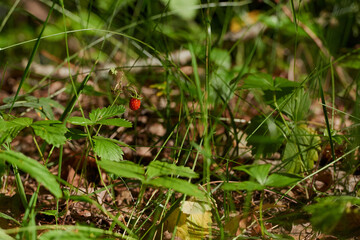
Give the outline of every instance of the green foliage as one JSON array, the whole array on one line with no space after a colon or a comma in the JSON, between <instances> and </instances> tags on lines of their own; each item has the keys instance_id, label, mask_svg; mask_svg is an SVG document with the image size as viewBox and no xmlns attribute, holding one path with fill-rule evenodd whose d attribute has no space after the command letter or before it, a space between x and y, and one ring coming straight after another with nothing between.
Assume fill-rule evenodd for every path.
<instances>
[{"instance_id":1,"label":"green foliage","mask_svg":"<svg viewBox=\"0 0 360 240\"><path fill-rule=\"evenodd\" d=\"M116 145L118 144L111 139L110 139L98 136L95 136L93 139L94 145L94 149L95 153L103 159L106 159L112 161L119 161L123 160L123 152L120 146Z\"/></svg>"},{"instance_id":2,"label":"green foliage","mask_svg":"<svg viewBox=\"0 0 360 240\"><path fill-rule=\"evenodd\" d=\"M360 204L360 200L358 197L346 196L329 196L331 197L319 198L317 203L304 207L307 212L311 214L311 218L310 220L313 226L317 229L326 233L334 233L337 235L341 234L338 227L342 225L341 221L354 221L357 225L359 217L359 210L358 205ZM353 213L352 219L346 219L346 215L352 215L349 213ZM350 222L346 223L350 225ZM339 231L337 234L336 231Z\"/></svg>"},{"instance_id":3,"label":"green foliage","mask_svg":"<svg viewBox=\"0 0 360 240\"><path fill-rule=\"evenodd\" d=\"M318 152L320 149L320 144L321 142L319 136L315 132L305 125L295 125L292 133L286 144L282 160L288 173L302 173L310 170L314 167L314 162L318 160Z\"/></svg>"},{"instance_id":4,"label":"green foliage","mask_svg":"<svg viewBox=\"0 0 360 240\"><path fill-rule=\"evenodd\" d=\"M33 121L31 118L25 117L23 118L17 118L7 121L0 119L0 145L4 143L5 142L9 143L10 142L18 135L21 130L31 125Z\"/></svg>"},{"instance_id":5,"label":"green foliage","mask_svg":"<svg viewBox=\"0 0 360 240\"><path fill-rule=\"evenodd\" d=\"M21 153L8 150L6 151L0 152L0 159L4 160L10 163L15 165L23 171L29 173L31 177L35 178L38 182L48 189L54 196L58 198L62 197L62 192L59 184L56 180L55 176L50 173L48 169L37 161L26 156Z\"/></svg>"},{"instance_id":6,"label":"green foliage","mask_svg":"<svg viewBox=\"0 0 360 240\"><path fill-rule=\"evenodd\" d=\"M297 175L291 174L286 174L274 173L269 175L271 164L265 164L261 165L238 166L233 169L243 171L254 179L249 181L237 182L226 183L221 187L225 190L231 191L242 190L252 191L257 190L262 190L268 187L281 187L290 186L296 183L302 178Z\"/></svg>"},{"instance_id":7,"label":"green foliage","mask_svg":"<svg viewBox=\"0 0 360 240\"><path fill-rule=\"evenodd\" d=\"M106 171L114 174L121 177L132 178L134 178L143 181L145 180L145 171L143 167L135 163L129 161L125 161L115 162L107 160L100 160L99 163L100 167Z\"/></svg>"},{"instance_id":8,"label":"green foliage","mask_svg":"<svg viewBox=\"0 0 360 240\"><path fill-rule=\"evenodd\" d=\"M203 192L199 190L197 186L185 180L173 177L169 177L166 175L177 175L185 177L190 177L194 178L199 176L189 168L182 166L177 166L173 164L157 161L152 162L147 168L146 174L144 167L139 166L134 163L128 161L112 162L104 160L99 162L100 167L109 172L122 177L134 178L142 181L143 184L158 187L173 189L178 192L193 196L200 198L204 198L205 196Z\"/></svg>"},{"instance_id":9,"label":"green foliage","mask_svg":"<svg viewBox=\"0 0 360 240\"><path fill-rule=\"evenodd\" d=\"M166 175L176 175L182 177L195 178L199 178L198 174L194 172L194 171L187 167L181 166L177 166L174 164L163 162L156 160L151 162L147 168L146 174L148 178L152 179L153 178Z\"/></svg>"},{"instance_id":10,"label":"green foliage","mask_svg":"<svg viewBox=\"0 0 360 240\"><path fill-rule=\"evenodd\" d=\"M36 135L41 137L42 138L47 142L50 144L55 145L53 146L58 147L66 142L66 137L64 136L67 131L66 127L62 122L54 120L46 120L42 121L38 121L32 124L31 126L33 129Z\"/></svg>"},{"instance_id":11,"label":"green foliage","mask_svg":"<svg viewBox=\"0 0 360 240\"><path fill-rule=\"evenodd\" d=\"M101 120L106 119L120 115L124 113L125 111L125 107L121 105L116 105L112 106L103 108L98 108L90 112L89 117L92 122L95 123Z\"/></svg>"}]
</instances>

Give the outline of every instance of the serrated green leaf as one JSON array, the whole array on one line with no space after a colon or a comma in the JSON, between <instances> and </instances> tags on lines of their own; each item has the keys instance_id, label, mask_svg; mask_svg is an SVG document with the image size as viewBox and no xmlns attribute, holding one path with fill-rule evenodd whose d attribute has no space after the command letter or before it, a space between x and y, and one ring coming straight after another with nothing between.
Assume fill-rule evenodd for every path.
<instances>
[{"instance_id":1,"label":"serrated green leaf","mask_svg":"<svg viewBox=\"0 0 360 240\"><path fill-rule=\"evenodd\" d=\"M31 177L35 179L50 191L54 196L58 198L62 197L62 192L60 188L60 184L56 180L55 176L51 174L47 168L35 160L30 158L26 156L21 153L12 151L8 150L0 153L0 158L10 163L15 165L23 171L29 173Z\"/></svg>"},{"instance_id":2,"label":"serrated green leaf","mask_svg":"<svg viewBox=\"0 0 360 240\"><path fill-rule=\"evenodd\" d=\"M123 114L125 111L125 107L121 105L113 105L115 106L111 106L103 108L102 109L98 108L92 111L91 112L89 115L90 120L94 123L103 119L111 118L112 117Z\"/></svg>"},{"instance_id":3,"label":"serrated green leaf","mask_svg":"<svg viewBox=\"0 0 360 240\"><path fill-rule=\"evenodd\" d=\"M103 159L114 161L121 161L123 158L123 152L120 146L119 146L110 139L97 136L93 138L94 144L94 149L95 153Z\"/></svg>"},{"instance_id":4,"label":"serrated green leaf","mask_svg":"<svg viewBox=\"0 0 360 240\"><path fill-rule=\"evenodd\" d=\"M142 181L146 178L144 178L144 174L145 172L143 167L134 163L129 161L125 161L115 162L107 160L106 160L97 161L101 168L110 173L112 173L118 176L123 177L130 178L134 178Z\"/></svg>"},{"instance_id":5,"label":"serrated green leaf","mask_svg":"<svg viewBox=\"0 0 360 240\"><path fill-rule=\"evenodd\" d=\"M205 194L201 190L200 191L196 185L192 184L185 180L181 179L173 178L164 176L162 177L157 178L149 180L143 183L150 185L158 187L166 188L175 190L175 191L199 198L199 199L203 199L205 198Z\"/></svg>"},{"instance_id":6,"label":"serrated green leaf","mask_svg":"<svg viewBox=\"0 0 360 240\"><path fill-rule=\"evenodd\" d=\"M254 74L249 74L245 76L244 81L244 83L241 88L246 89L252 89L250 88L265 90L272 90L270 91L282 90L279 88L275 88L273 84L272 76L268 74L262 73L252 73Z\"/></svg>"},{"instance_id":7,"label":"serrated green leaf","mask_svg":"<svg viewBox=\"0 0 360 240\"><path fill-rule=\"evenodd\" d=\"M10 142L17 136L20 131L26 127L30 126L33 121L31 118L25 117L23 118L18 118L7 121L0 119L0 145L6 141L6 142Z\"/></svg>"},{"instance_id":8,"label":"serrated green leaf","mask_svg":"<svg viewBox=\"0 0 360 240\"><path fill-rule=\"evenodd\" d=\"M279 105L283 105L283 107L281 110L283 111L295 122L303 120L308 113L310 108L311 102L308 93L305 93L304 89L298 89L300 90L296 90L296 91L287 102L284 106L279 99L278 103Z\"/></svg>"},{"instance_id":9,"label":"serrated green leaf","mask_svg":"<svg viewBox=\"0 0 360 240\"><path fill-rule=\"evenodd\" d=\"M291 135L285 147L283 155L282 160L285 164L285 168L288 173L301 173L309 170L313 168L315 162L318 158L318 152L321 141L319 137L314 130L310 129L305 125L295 125Z\"/></svg>"},{"instance_id":10,"label":"serrated green leaf","mask_svg":"<svg viewBox=\"0 0 360 240\"><path fill-rule=\"evenodd\" d=\"M66 142L66 139L65 134L67 130L66 126L59 121L51 120L46 120L42 121L38 121L32 124L31 126L34 130L35 134L43 139L50 144L55 145L53 146L58 147Z\"/></svg>"},{"instance_id":11,"label":"serrated green leaf","mask_svg":"<svg viewBox=\"0 0 360 240\"><path fill-rule=\"evenodd\" d=\"M129 128L132 127L132 123L124 119L118 118L115 118L111 119L103 119L99 121L96 122L99 124L114 126L121 127L125 127Z\"/></svg>"},{"instance_id":12,"label":"serrated green leaf","mask_svg":"<svg viewBox=\"0 0 360 240\"><path fill-rule=\"evenodd\" d=\"M149 179L156 177L166 175L177 175L183 177L193 178L197 178L198 174L196 173L188 167L180 166L170 163L158 161L156 160L157 161L152 161L147 168L146 175Z\"/></svg>"},{"instance_id":13,"label":"serrated green leaf","mask_svg":"<svg viewBox=\"0 0 360 240\"><path fill-rule=\"evenodd\" d=\"M240 190L253 191L257 190L260 191L266 188L265 187L265 186L253 181L244 181L242 182L238 182L224 183L222 187L222 189L229 191L236 191Z\"/></svg>"},{"instance_id":14,"label":"serrated green leaf","mask_svg":"<svg viewBox=\"0 0 360 240\"><path fill-rule=\"evenodd\" d=\"M75 125L79 125L84 126L88 125L90 126L94 124L95 123L88 119L87 118L74 116L75 117L70 117L67 121L72 124Z\"/></svg>"},{"instance_id":15,"label":"serrated green leaf","mask_svg":"<svg viewBox=\"0 0 360 240\"><path fill-rule=\"evenodd\" d=\"M332 196L319 199L317 203L304 207L305 210L312 215L310 219L313 226L317 229L326 233L337 233L332 231L337 227L337 225L342 219L347 220L342 218L345 214L349 213L350 220L352 216L354 222L355 220L355 215L358 219L358 207L352 214L352 205L356 205L360 204L360 200L358 197L346 196ZM345 230L349 228L351 226L345 226ZM356 224L354 228L359 228Z\"/></svg>"}]
</instances>

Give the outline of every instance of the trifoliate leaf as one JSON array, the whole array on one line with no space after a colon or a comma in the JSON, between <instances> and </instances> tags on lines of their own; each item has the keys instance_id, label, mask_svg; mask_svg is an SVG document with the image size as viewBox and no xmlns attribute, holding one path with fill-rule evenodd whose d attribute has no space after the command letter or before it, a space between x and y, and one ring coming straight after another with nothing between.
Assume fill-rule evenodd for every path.
<instances>
[{"instance_id":1,"label":"trifoliate leaf","mask_svg":"<svg viewBox=\"0 0 360 240\"><path fill-rule=\"evenodd\" d=\"M111 118L112 117L123 114L125 111L125 107L123 106L116 105L112 106L103 108L102 109L98 108L92 111L91 112L89 115L90 120L94 123L103 119Z\"/></svg>"},{"instance_id":2,"label":"trifoliate leaf","mask_svg":"<svg viewBox=\"0 0 360 240\"><path fill-rule=\"evenodd\" d=\"M21 153L8 150L9 151L0 152L0 159L4 160L10 163L16 165L20 169L25 172L29 173L31 177L35 179L50 191L55 197L59 198L62 196L62 192L60 188L60 184L56 180L55 176L51 174L47 168L35 160L30 158L26 156Z\"/></svg>"},{"instance_id":3,"label":"trifoliate leaf","mask_svg":"<svg viewBox=\"0 0 360 240\"><path fill-rule=\"evenodd\" d=\"M197 185L192 184L185 180L181 179L174 178L168 177L162 176L164 177L161 177L149 180L146 180L145 184L156 186L156 187L169 188L181 193L187 194L187 195L196 197L202 200L205 196L204 192L198 189Z\"/></svg>"},{"instance_id":4,"label":"trifoliate leaf","mask_svg":"<svg viewBox=\"0 0 360 240\"><path fill-rule=\"evenodd\" d=\"M158 161L156 160L157 161L152 161L147 168L147 172L146 173L147 177L151 179L152 178L165 175L173 175L177 176L177 175L182 177L197 178L198 174L196 173L188 167L180 166L170 163Z\"/></svg>"},{"instance_id":5,"label":"trifoliate leaf","mask_svg":"<svg viewBox=\"0 0 360 240\"><path fill-rule=\"evenodd\" d=\"M32 124L31 126L34 130L35 134L43 139L50 144L55 145L53 146L58 147L66 142L66 139L65 134L67 131L67 129L63 123L59 121L51 120L45 120L43 121L38 121Z\"/></svg>"},{"instance_id":6,"label":"trifoliate leaf","mask_svg":"<svg viewBox=\"0 0 360 240\"><path fill-rule=\"evenodd\" d=\"M97 136L93 138L94 144L94 149L95 153L103 159L114 161L121 161L123 158L123 152L120 146L119 146L110 139L98 136Z\"/></svg>"},{"instance_id":7,"label":"trifoliate leaf","mask_svg":"<svg viewBox=\"0 0 360 240\"><path fill-rule=\"evenodd\" d=\"M129 128L132 127L132 123L124 119L118 118L115 118L111 119L104 119L97 121L97 124L110 125L110 126L125 127Z\"/></svg>"},{"instance_id":8,"label":"trifoliate leaf","mask_svg":"<svg viewBox=\"0 0 360 240\"><path fill-rule=\"evenodd\" d=\"M138 179L142 181L146 178L143 177L145 172L143 167L134 163L129 161L125 161L115 162L107 160L102 160L97 163L99 164L101 168L110 173L112 173L116 175L121 177L132 178Z\"/></svg>"},{"instance_id":9,"label":"trifoliate leaf","mask_svg":"<svg viewBox=\"0 0 360 240\"><path fill-rule=\"evenodd\" d=\"M94 124L95 123L88 119L87 118L74 116L75 117L70 117L67 121L70 123L74 125L79 125L83 126L90 125L90 126Z\"/></svg>"}]
</instances>

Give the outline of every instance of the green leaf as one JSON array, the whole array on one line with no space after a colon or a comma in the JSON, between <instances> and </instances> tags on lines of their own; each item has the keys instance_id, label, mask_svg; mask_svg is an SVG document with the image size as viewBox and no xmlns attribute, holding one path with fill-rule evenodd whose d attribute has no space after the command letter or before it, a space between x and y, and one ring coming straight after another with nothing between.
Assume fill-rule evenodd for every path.
<instances>
[{"instance_id":1,"label":"green leaf","mask_svg":"<svg viewBox=\"0 0 360 240\"><path fill-rule=\"evenodd\" d=\"M147 180L144 184L152 185L153 186L165 188L172 189L178 192L186 194L190 196L199 197L197 198L201 199L205 198L205 194L201 190L200 191L196 185L192 184L185 180L181 179L174 178L168 177L163 176L155 179Z\"/></svg>"},{"instance_id":2,"label":"green leaf","mask_svg":"<svg viewBox=\"0 0 360 240\"><path fill-rule=\"evenodd\" d=\"M229 191L236 191L240 190L253 191L257 190L261 191L261 190L265 189L265 186L253 181L244 181L242 182L238 182L224 183L222 187L222 189Z\"/></svg>"},{"instance_id":3,"label":"green leaf","mask_svg":"<svg viewBox=\"0 0 360 240\"><path fill-rule=\"evenodd\" d=\"M84 132L78 129L74 128L69 128L67 134L66 132L65 137L69 140L77 140L82 138L86 138L87 136L88 135Z\"/></svg>"},{"instance_id":4,"label":"green leaf","mask_svg":"<svg viewBox=\"0 0 360 240\"><path fill-rule=\"evenodd\" d=\"M340 222L347 219L342 218L346 213L350 213L353 211L358 212L359 208L352 210L352 205L360 205L360 200L358 197L344 196L330 196L332 197L327 197L319 199L317 203L304 207L304 209L312 215L310 220L313 226L317 229L326 233L332 233ZM345 226L345 229L349 229L350 226ZM356 216L360 213L356 213L352 217ZM351 219L351 213L349 218ZM358 230L358 225L356 227ZM333 232L336 233L336 231Z\"/></svg>"},{"instance_id":5,"label":"green leaf","mask_svg":"<svg viewBox=\"0 0 360 240\"><path fill-rule=\"evenodd\" d=\"M6 234L4 230L0 228L0 239L5 240L15 240L15 239L7 234Z\"/></svg>"},{"instance_id":6,"label":"green leaf","mask_svg":"<svg viewBox=\"0 0 360 240\"><path fill-rule=\"evenodd\" d=\"M66 126L60 121L50 120L46 120L42 121L38 121L32 124L31 126L34 130L35 134L43 139L50 144L55 145L53 146L58 147L66 142L66 139L65 134L67 130Z\"/></svg>"},{"instance_id":7,"label":"green leaf","mask_svg":"<svg viewBox=\"0 0 360 240\"><path fill-rule=\"evenodd\" d=\"M264 186L266 182L271 166L271 164L264 164L260 165L251 165L234 167L235 170L245 171L247 173L251 176L255 178L258 182L259 184Z\"/></svg>"},{"instance_id":8,"label":"green leaf","mask_svg":"<svg viewBox=\"0 0 360 240\"><path fill-rule=\"evenodd\" d=\"M90 120L94 123L103 119L111 118L112 117L123 114L125 111L125 107L123 106L116 105L112 106L103 108L102 109L98 108L92 111L91 112L89 115Z\"/></svg>"},{"instance_id":9,"label":"green leaf","mask_svg":"<svg viewBox=\"0 0 360 240\"><path fill-rule=\"evenodd\" d=\"M70 123L74 125L79 125L83 126L90 125L90 126L94 124L95 123L88 119L87 118L74 116L75 117L70 117L67 121Z\"/></svg>"},{"instance_id":10,"label":"green leaf","mask_svg":"<svg viewBox=\"0 0 360 240\"><path fill-rule=\"evenodd\" d=\"M15 165L23 171L29 173L31 177L35 179L50 191L54 196L58 198L62 197L62 192L59 184L56 180L56 177L50 173L48 169L35 160L30 158L26 156L21 153L8 150L9 151L0 152L0 158L10 163Z\"/></svg>"},{"instance_id":11,"label":"green leaf","mask_svg":"<svg viewBox=\"0 0 360 240\"><path fill-rule=\"evenodd\" d=\"M143 177L145 172L143 167L129 161L125 161L115 162L107 160L106 160L97 161L101 168L110 173L112 173L116 175L121 177L132 178L138 179L142 181L146 178Z\"/></svg>"},{"instance_id":12,"label":"green leaf","mask_svg":"<svg viewBox=\"0 0 360 240\"><path fill-rule=\"evenodd\" d=\"M112 119L105 119L98 121L97 120L97 124L110 125L110 126L125 127L129 128L132 127L132 123L124 119L118 118L114 118Z\"/></svg>"},{"instance_id":13,"label":"green leaf","mask_svg":"<svg viewBox=\"0 0 360 240\"><path fill-rule=\"evenodd\" d=\"M268 74L262 73L254 73L252 74L247 74L244 79L244 83L241 88L244 89L250 89L255 88L253 89L270 90L274 91L278 90L282 90L280 88L276 88L273 83L272 76Z\"/></svg>"},{"instance_id":14,"label":"green leaf","mask_svg":"<svg viewBox=\"0 0 360 240\"><path fill-rule=\"evenodd\" d=\"M146 175L149 178L154 178L159 176L168 175L177 175L183 177L193 178L197 178L198 174L196 173L188 167L180 166L170 163L158 161L156 160L157 161L152 161L147 168Z\"/></svg>"},{"instance_id":15,"label":"green leaf","mask_svg":"<svg viewBox=\"0 0 360 240\"><path fill-rule=\"evenodd\" d=\"M93 137L94 145L94 149L95 153L103 159L114 161L121 161L123 158L123 152L120 146L119 146L110 139L98 136Z\"/></svg>"},{"instance_id":16,"label":"green leaf","mask_svg":"<svg viewBox=\"0 0 360 240\"><path fill-rule=\"evenodd\" d=\"M40 236L39 240L80 240L101 239L105 239L101 236L104 235L96 229L94 232L93 227L89 226L83 226L83 228L87 228L88 229L77 230L79 229L67 230L68 231L60 230L52 230L45 233Z\"/></svg>"},{"instance_id":17,"label":"green leaf","mask_svg":"<svg viewBox=\"0 0 360 240\"><path fill-rule=\"evenodd\" d=\"M0 145L5 142L10 142L17 136L20 131L26 127L30 126L33 121L31 118L25 117L23 118L18 118L7 121L0 119Z\"/></svg>"},{"instance_id":18,"label":"green leaf","mask_svg":"<svg viewBox=\"0 0 360 240\"><path fill-rule=\"evenodd\" d=\"M296 183L302 179L301 177L296 175L284 173L275 173L273 174L272 174L268 177L265 185L267 186L274 187L284 187L292 185Z\"/></svg>"},{"instance_id":19,"label":"green leaf","mask_svg":"<svg viewBox=\"0 0 360 240\"><path fill-rule=\"evenodd\" d=\"M291 135L288 140L285 147L283 155L282 160L285 164L285 169L286 167L288 173L301 173L312 169L316 160L317 162L318 156L318 152L321 141L319 137L315 131L303 124L301 125L295 125Z\"/></svg>"},{"instance_id":20,"label":"green leaf","mask_svg":"<svg viewBox=\"0 0 360 240\"><path fill-rule=\"evenodd\" d=\"M19 225L21 225L20 222L17 221L17 220L10 216L4 213L0 212L0 218L4 218L4 219L12 221Z\"/></svg>"},{"instance_id":21,"label":"green leaf","mask_svg":"<svg viewBox=\"0 0 360 240\"><path fill-rule=\"evenodd\" d=\"M295 91L295 93L283 107L281 110L283 111L295 122L303 120L305 117L309 112L311 102L308 93L305 93L304 89L300 89ZM277 104L282 105L282 102Z\"/></svg>"},{"instance_id":22,"label":"green leaf","mask_svg":"<svg viewBox=\"0 0 360 240\"><path fill-rule=\"evenodd\" d=\"M172 1L165 0L161 0L163 1L165 5L169 3L169 8L172 12L173 11L181 17L186 20L191 20L195 18L197 10L195 7L195 6L199 4L199 0L170 0Z\"/></svg>"}]
</instances>

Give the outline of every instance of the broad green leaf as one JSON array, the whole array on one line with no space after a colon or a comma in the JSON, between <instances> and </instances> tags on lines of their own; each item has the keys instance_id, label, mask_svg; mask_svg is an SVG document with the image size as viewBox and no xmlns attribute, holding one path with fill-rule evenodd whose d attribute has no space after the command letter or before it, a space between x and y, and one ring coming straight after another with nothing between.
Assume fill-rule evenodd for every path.
<instances>
[{"instance_id":1,"label":"broad green leaf","mask_svg":"<svg viewBox=\"0 0 360 240\"><path fill-rule=\"evenodd\" d=\"M125 161L115 162L107 160L106 160L97 161L101 168L110 173L112 173L116 175L121 177L132 178L138 179L142 181L146 178L143 177L145 172L143 167L134 163L129 161Z\"/></svg>"},{"instance_id":2,"label":"broad green leaf","mask_svg":"<svg viewBox=\"0 0 360 240\"><path fill-rule=\"evenodd\" d=\"M21 153L8 150L9 151L0 152L0 158L10 163L15 165L23 171L29 173L31 177L35 179L50 191L54 196L58 198L62 197L62 192L60 188L60 184L56 181L56 177L50 173L48 169L35 160L30 158L26 156Z\"/></svg>"},{"instance_id":3,"label":"broad green leaf","mask_svg":"<svg viewBox=\"0 0 360 240\"><path fill-rule=\"evenodd\" d=\"M244 83L241 88L246 89L252 89L250 88L265 90L270 90L272 91L281 90L280 88L276 88L273 83L272 76L268 74L262 73L252 73L254 74L249 74L245 76L244 81Z\"/></svg>"},{"instance_id":4,"label":"broad green leaf","mask_svg":"<svg viewBox=\"0 0 360 240\"><path fill-rule=\"evenodd\" d=\"M213 48L211 51L211 60L214 61L215 64L220 67L229 70L231 67L231 57L229 52L225 50L218 48Z\"/></svg>"},{"instance_id":5,"label":"broad green leaf","mask_svg":"<svg viewBox=\"0 0 360 240\"><path fill-rule=\"evenodd\" d=\"M170 163L158 161L156 160L157 161L152 161L147 168L146 175L149 179L156 177L166 175L177 175L183 177L193 178L197 178L198 174L196 173L188 167L180 166Z\"/></svg>"},{"instance_id":6,"label":"broad green leaf","mask_svg":"<svg viewBox=\"0 0 360 240\"><path fill-rule=\"evenodd\" d=\"M6 234L4 230L0 228L0 239L5 240L15 240L15 239L7 234Z\"/></svg>"},{"instance_id":7,"label":"broad green leaf","mask_svg":"<svg viewBox=\"0 0 360 240\"><path fill-rule=\"evenodd\" d=\"M132 127L132 123L124 119L118 118L115 118L111 119L104 119L97 122L97 124L110 125L110 126L125 127L129 128Z\"/></svg>"},{"instance_id":8,"label":"broad green leaf","mask_svg":"<svg viewBox=\"0 0 360 240\"><path fill-rule=\"evenodd\" d=\"M50 144L55 145L53 146L58 147L66 142L66 139L65 134L67 130L66 126L59 121L51 120L46 120L42 121L38 121L32 124L31 126L34 130L35 134L43 139Z\"/></svg>"},{"instance_id":9,"label":"broad green leaf","mask_svg":"<svg viewBox=\"0 0 360 240\"><path fill-rule=\"evenodd\" d=\"M93 137L94 145L94 149L95 153L103 159L114 161L121 161L123 158L123 152L120 146L119 146L110 139L98 136Z\"/></svg>"},{"instance_id":10,"label":"broad green leaf","mask_svg":"<svg viewBox=\"0 0 360 240\"><path fill-rule=\"evenodd\" d=\"M95 123L95 122L100 121L100 120L109 118L123 114L125 112L125 108L124 106L114 105L115 106L111 106L103 108L102 109L98 108L92 111L91 112L89 115L90 120Z\"/></svg>"},{"instance_id":11,"label":"broad green leaf","mask_svg":"<svg viewBox=\"0 0 360 240\"><path fill-rule=\"evenodd\" d=\"M308 93L305 93L304 89L298 89L291 97L284 106L282 103L278 103L279 105L283 105L282 109L281 110L283 111L295 122L303 120L305 117L309 112L311 102Z\"/></svg>"},{"instance_id":12,"label":"broad green leaf","mask_svg":"<svg viewBox=\"0 0 360 240\"><path fill-rule=\"evenodd\" d=\"M23 118L18 118L7 121L0 119L0 145L6 141L6 142L10 142L17 136L20 131L26 127L30 126L33 121L31 118L25 117Z\"/></svg>"},{"instance_id":13,"label":"broad green leaf","mask_svg":"<svg viewBox=\"0 0 360 240\"><path fill-rule=\"evenodd\" d=\"M264 164L260 165L251 165L234 167L235 170L245 171L247 173L251 176L255 178L258 182L259 183L264 186L266 182L271 166L271 164Z\"/></svg>"},{"instance_id":14,"label":"broad green leaf","mask_svg":"<svg viewBox=\"0 0 360 240\"><path fill-rule=\"evenodd\" d=\"M283 155L282 160L285 164L285 169L286 167L288 173L301 173L312 169L316 160L317 162L318 156L318 152L321 141L319 137L314 130L302 124L303 125L295 125L291 135L285 147Z\"/></svg>"},{"instance_id":15,"label":"broad green leaf","mask_svg":"<svg viewBox=\"0 0 360 240\"><path fill-rule=\"evenodd\" d=\"M260 191L266 188L265 187L256 182L250 181L244 181L242 182L238 182L224 183L222 187L222 189L229 191L236 191L240 190L253 191L258 190Z\"/></svg>"},{"instance_id":16,"label":"broad green leaf","mask_svg":"<svg viewBox=\"0 0 360 240\"><path fill-rule=\"evenodd\" d=\"M157 178L149 180L143 183L150 185L158 187L167 188L169 188L181 193L187 194L187 195L196 197L200 199L204 199L205 198L205 194L201 190L200 191L196 185L192 184L185 180L181 179L173 178L164 176L162 177Z\"/></svg>"},{"instance_id":17,"label":"broad green leaf","mask_svg":"<svg viewBox=\"0 0 360 240\"><path fill-rule=\"evenodd\" d=\"M83 126L90 125L90 126L94 124L95 123L88 119L87 118L74 116L75 117L70 117L67 121L70 123L74 125L79 125Z\"/></svg>"},{"instance_id":18,"label":"broad green leaf","mask_svg":"<svg viewBox=\"0 0 360 240\"><path fill-rule=\"evenodd\" d=\"M274 187L283 187L292 185L296 183L302 179L302 178L296 175L284 173L275 173L273 174L272 174L268 177L265 185L267 186Z\"/></svg>"},{"instance_id":19,"label":"broad green leaf","mask_svg":"<svg viewBox=\"0 0 360 240\"><path fill-rule=\"evenodd\" d=\"M195 18L197 10L195 7L195 6L199 4L199 0L162 0L165 5L169 4L169 8L172 12L173 11L181 17L186 20L191 20Z\"/></svg>"}]
</instances>

